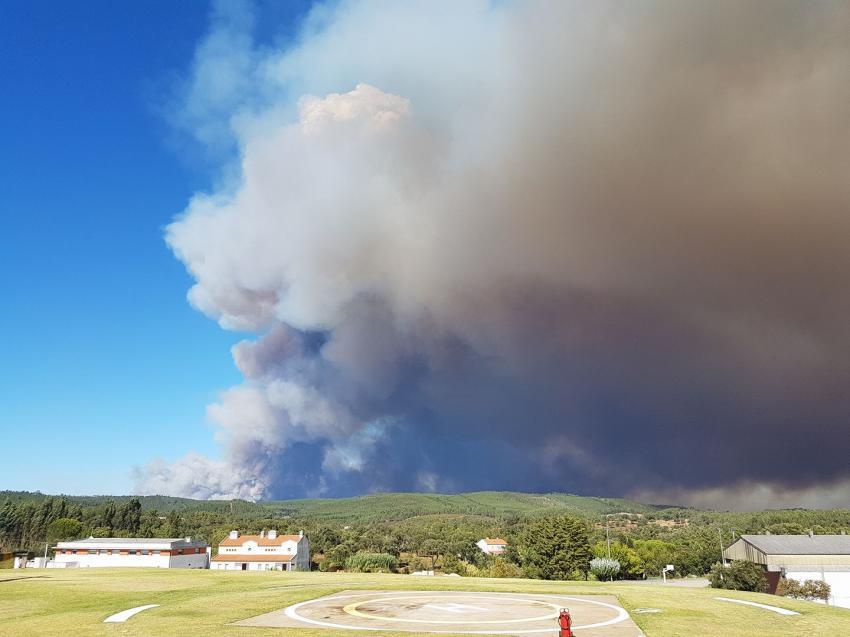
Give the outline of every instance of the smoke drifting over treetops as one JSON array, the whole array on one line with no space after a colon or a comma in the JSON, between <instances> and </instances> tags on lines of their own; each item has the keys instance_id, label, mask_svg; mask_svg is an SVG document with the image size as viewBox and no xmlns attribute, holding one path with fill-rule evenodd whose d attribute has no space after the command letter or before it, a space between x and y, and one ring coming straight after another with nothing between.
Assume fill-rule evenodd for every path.
<instances>
[{"instance_id":1,"label":"smoke drifting over treetops","mask_svg":"<svg viewBox=\"0 0 850 637\"><path fill-rule=\"evenodd\" d=\"M355 494L375 490L548 490L677 498L749 488L775 494L787 485L824 491L850 478L850 391L850 8L846 3L758 2L495 2L366 2L320 7L311 12L295 45L285 50L251 45L249 20L219 13L198 52L178 123L212 147L234 141L241 161L215 193L198 193L167 231L167 241L197 281L188 296L192 304L227 328L257 333L232 351L245 382L224 392L208 412L222 446L221 460L190 454L174 463L155 461L139 471L139 491L204 497L282 497Z\"/></svg>"}]
</instances>

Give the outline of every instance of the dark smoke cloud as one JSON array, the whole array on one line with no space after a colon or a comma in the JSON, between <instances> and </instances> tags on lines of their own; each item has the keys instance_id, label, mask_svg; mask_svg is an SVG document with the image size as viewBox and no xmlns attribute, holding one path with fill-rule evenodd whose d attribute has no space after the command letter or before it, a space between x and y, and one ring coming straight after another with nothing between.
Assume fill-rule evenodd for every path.
<instances>
[{"instance_id":1,"label":"dark smoke cloud","mask_svg":"<svg viewBox=\"0 0 850 637\"><path fill-rule=\"evenodd\" d=\"M347 2L314 10L296 46L285 51L250 49L204 58L211 42L251 47L221 19L199 53L182 112L215 115L212 122L195 122L199 140L226 129L241 152L237 175L214 193L199 193L168 230L167 242L197 280L189 295L192 304L228 328L256 331L258 338L233 349L245 383L225 391L209 412L224 448L221 461L191 455L171 465L157 461L139 471L139 490L209 497L274 497L351 494L376 490L560 490L717 504L729 492L752 493L756 504L791 502L776 495L793 485L802 501L832 503L849 477L847 423L850 416L850 47L847 3L757 2L521 3ZM233 84L218 84L210 106L203 88L219 66Z\"/></svg>"}]
</instances>

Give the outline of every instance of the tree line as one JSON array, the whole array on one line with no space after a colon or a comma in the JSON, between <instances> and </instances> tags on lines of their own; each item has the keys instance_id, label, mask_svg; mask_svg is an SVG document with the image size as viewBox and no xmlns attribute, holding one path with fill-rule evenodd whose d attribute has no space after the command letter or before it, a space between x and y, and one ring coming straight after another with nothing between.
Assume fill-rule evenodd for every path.
<instances>
[{"instance_id":1,"label":"tree line","mask_svg":"<svg viewBox=\"0 0 850 637\"><path fill-rule=\"evenodd\" d=\"M43 551L44 543L88 537L191 537L209 542L214 550L232 528L246 534L274 528L283 533L305 532L310 539L315 568L331 571L349 568L367 569L376 563L399 571L434 570L457 574L502 577L518 576L540 578L587 577L592 558L612 558L620 565L613 579L657 578L665 565L674 564L676 576L707 574L720 559L721 545L729 546L735 533L836 533L850 529L850 510L819 511L795 510L748 513L730 513L678 509L601 515L596 511L542 515L538 510L529 515L435 514L418 515L400 519L377 519L373 509L359 519L347 510L343 520L333 519L330 500L304 509L322 509L320 517L281 515L276 507L238 502L198 502L194 509L190 500L171 499L133 498L70 498L36 495L30 498L8 495L0 505L0 549ZM485 556L474 543L485 537L504 537L510 546L506 556ZM153 503L162 503L170 509L160 513ZM484 502L491 507L493 496ZM383 556L365 559L363 555Z\"/></svg>"}]
</instances>

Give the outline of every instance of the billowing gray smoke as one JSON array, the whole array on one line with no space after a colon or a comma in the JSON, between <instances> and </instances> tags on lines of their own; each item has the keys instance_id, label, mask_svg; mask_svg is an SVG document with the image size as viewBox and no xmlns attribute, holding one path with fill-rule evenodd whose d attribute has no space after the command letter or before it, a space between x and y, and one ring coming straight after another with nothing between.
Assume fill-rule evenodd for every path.
<instances>
[{"instance_id":1,"label":"billowing gray smoke","mask_svg":"<svg viewBox=\"0 0 850 637\"><path fill-rule=\"evenodd\" d=\"M189 301L224 327L258 333L233 351L246 382L225 392L209 410L224 449L220 460L191 455L170 465L158 460L140 471L139 490L204 497L275 497L348 494L378 490L546 490L719 500L731 489L776 493L791 484L824 492L849 478L850 326L850 4L839 2L379 2L372 0L314 9L293 49L258 48L222 14L198 53L179 124L212 145L234 141L241 161L215 193L199 193L167 231L167 242L196 279Z\"/></svg>"}]
</instances>

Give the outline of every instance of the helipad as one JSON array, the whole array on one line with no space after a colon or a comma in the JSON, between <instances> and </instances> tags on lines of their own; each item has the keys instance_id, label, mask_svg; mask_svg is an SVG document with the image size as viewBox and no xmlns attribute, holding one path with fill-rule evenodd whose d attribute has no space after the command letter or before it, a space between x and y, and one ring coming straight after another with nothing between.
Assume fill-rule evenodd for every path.
<instances>
[{"instance_id":1,"label":"helipad","mask_svg":"<svg viewBox=\"0 0 850 637\"><path fill-rule=\"evenodd\" d=\"M339 630L498 635L557 635L557 616L561 608L569 608L573 618L573 628L582 637L636 637L643 634L613 596L579 596L535 594L446 591L346 591L332 595L302 602L283 609L238 622L245 626L323 628Z\"/></svg>"}]
</instances>

